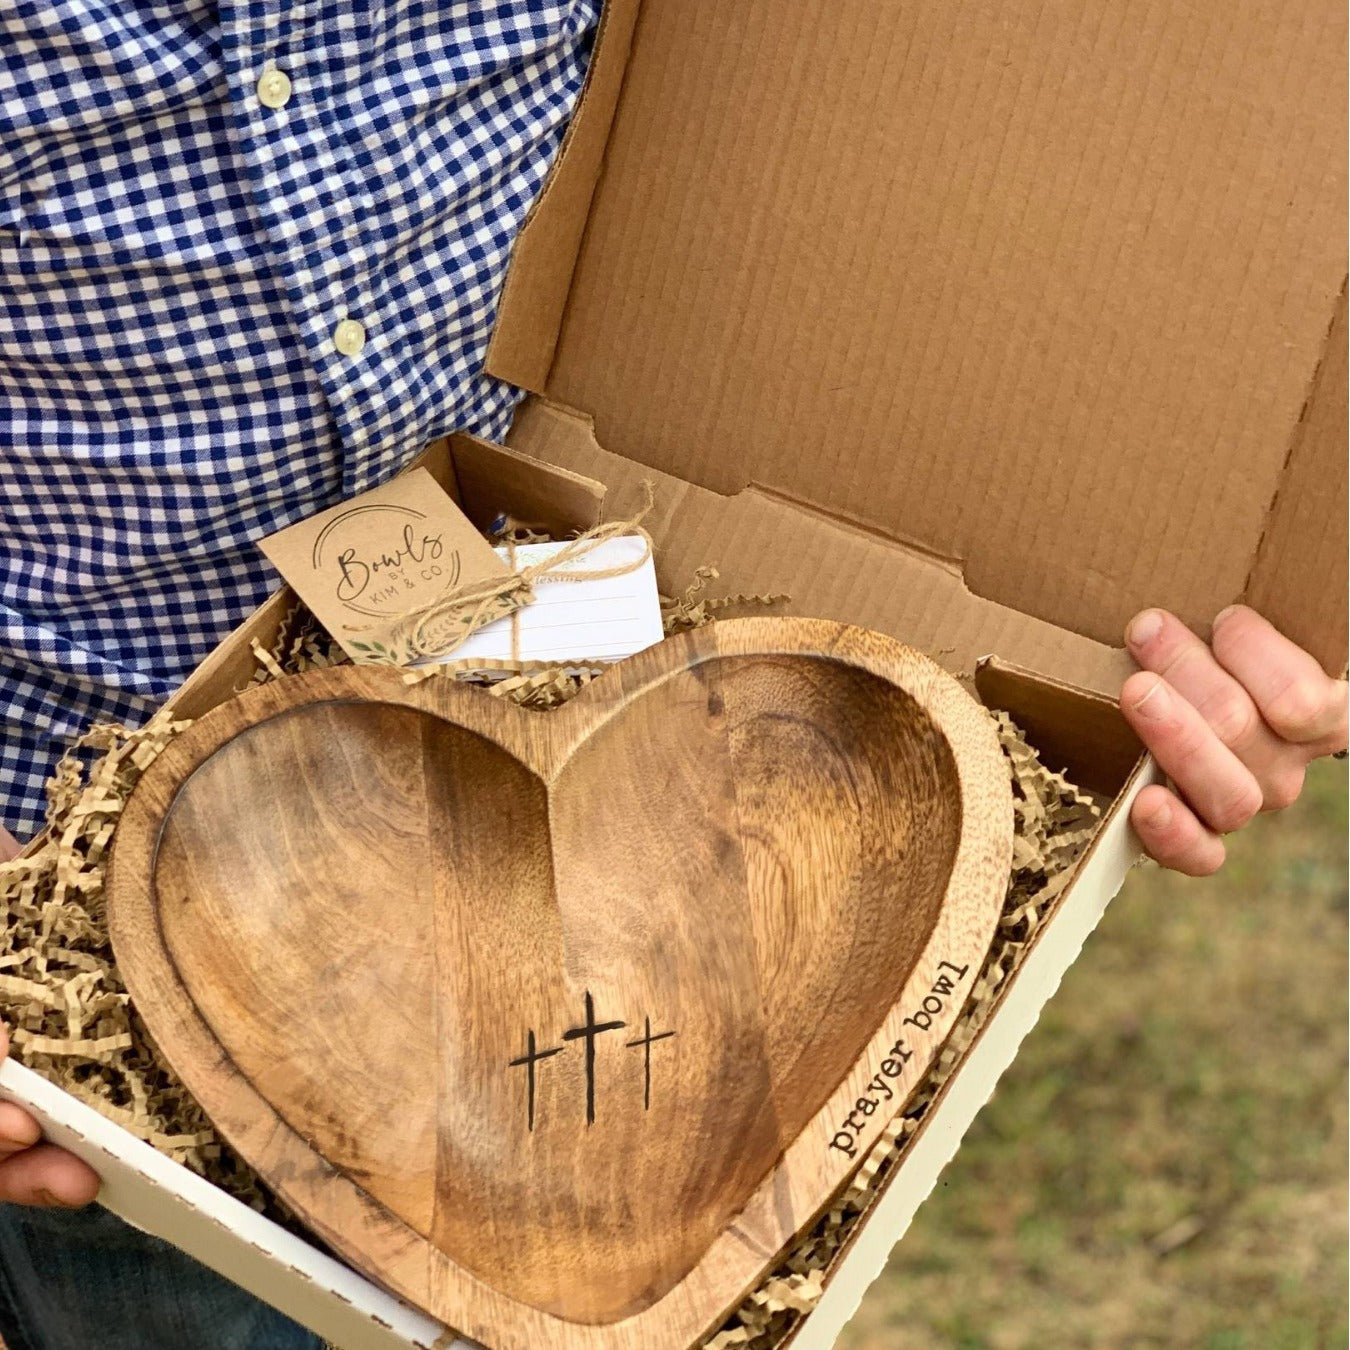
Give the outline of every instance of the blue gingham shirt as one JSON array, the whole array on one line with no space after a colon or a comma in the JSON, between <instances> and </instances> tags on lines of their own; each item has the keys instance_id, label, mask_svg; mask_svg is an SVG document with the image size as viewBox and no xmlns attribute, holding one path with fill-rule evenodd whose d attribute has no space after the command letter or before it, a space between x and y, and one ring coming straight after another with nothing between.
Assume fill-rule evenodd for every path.
<instances>
[{"instance_id":1,"label":"blue gingham shirt","mask_svg":"<svg viewBox=\"0 0 1350 1350\"><path fill-rule=\"evenodd\" d=\"M16 0L0 0L0 821L22 840L41 825L43 784L67 740L96 719L142 720L276 583L254 540L391 476L432 437L461 426L500 435L518 395L480 373L513 237L549 171L583 78L600 0Z\"/></svg>"}]
</instances>

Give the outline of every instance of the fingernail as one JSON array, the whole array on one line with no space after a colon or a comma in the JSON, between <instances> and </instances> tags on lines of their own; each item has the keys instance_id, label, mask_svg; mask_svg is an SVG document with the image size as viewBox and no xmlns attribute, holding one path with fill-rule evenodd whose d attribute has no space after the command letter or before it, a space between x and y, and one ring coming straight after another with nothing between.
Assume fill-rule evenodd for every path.
<instances>
[{"instance_id":1,"label":"fingernail","mask_svg":"<svg viewBox=\"0 0 1350 1350\"><path fill-rule=\"evenodd\" d=\"M1142 648L1154 640L1161 630L1163 619L1162 613L1154 608L1137 614L1127 627L1126 640L1129 645L1136 648Z\"/></svg>"},{"instance_id":2,"label":"fingernail","mask_svg":"<svg viewBox=\"0 0 1350 1350\"><path fill-rule=\"evenodd\" d=\"M1133 710L1149 720L1160 720L1168 715L1170 708L1170 696L1162 679L1158 678L1146 692L1133 705Z\"/></svg>"},{"instance_id":3,"label":"fingernail","mask_svg":"<svg viewBox=\"0 0 1350 1350\"><path fill-rule=\"evenodd\" d=\"M1239 605L1235 604L1226 607L1217 614L1214 619L1211 626L1212 630L1216 629L1239 609Z\"/></svg>"}]
</instances>

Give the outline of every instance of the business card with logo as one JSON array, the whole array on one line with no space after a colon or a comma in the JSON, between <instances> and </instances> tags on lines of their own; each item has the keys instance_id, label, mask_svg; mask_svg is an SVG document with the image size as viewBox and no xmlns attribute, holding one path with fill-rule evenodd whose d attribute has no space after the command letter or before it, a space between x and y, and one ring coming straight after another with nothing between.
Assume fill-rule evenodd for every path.
<instances>
[{"instance_id":1,"label":"business card with logo","mask_svg":"<svg viewBox=\"0 0 1350 1350\"><path fill-rule=\"evenodd\" d=\"M512 577L512 571L426 470L418 469L261 540L260 548L328 631L356 662L401 660L393 634L405 616L468 584Z\"/></svg>"}]
</instances>

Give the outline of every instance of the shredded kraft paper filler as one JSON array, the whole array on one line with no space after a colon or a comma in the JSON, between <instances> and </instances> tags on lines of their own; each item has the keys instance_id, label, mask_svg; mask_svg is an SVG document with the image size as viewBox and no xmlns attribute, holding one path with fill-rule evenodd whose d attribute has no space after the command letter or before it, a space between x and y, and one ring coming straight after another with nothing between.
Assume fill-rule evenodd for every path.
<instances>
[{"instance_id":1,"label":"shredded kraft paper filler","mask_svg":"<svg viewBox=\"0 0 1350 1350\"><path fill-rule=\"evenodd\" d=\"M120 980L109 941L103 898L104 873L120 812L141 773L185 726L168 705L140 729L103 724L90 729L61 763L50 783L46 829L28 856L0 865L0 890L7 917L0 943L0 1014L12 1030L12 1052L21 1062L168 1156L311 1241L223 1140L158 1051ZM1095 829L1101 809L1091 797L1046 767L1007 714L993 712L1014 786L1016 840L1005 906L985 967L945 1048L904 1113L892 1122L814 1227L797 1241L774 1270L704 1345L705 1350L772 1350L819 1299L829 1270L946 1081L982 1027L995 991L1016 970ZM462 678L482 684L487 694L544 712L562 704L607 668L601 663L498 663L489 680L480 660L469 674L447 664L407 672L407 679ZM270 652L255 643L255 684L349 659L301 606L296 606ZM661 601L666 634L712 622L728 609L776 604L783 596L710 597L706 591L717 572L705 567L682 597Z\"/></svg>"}]
</instances>

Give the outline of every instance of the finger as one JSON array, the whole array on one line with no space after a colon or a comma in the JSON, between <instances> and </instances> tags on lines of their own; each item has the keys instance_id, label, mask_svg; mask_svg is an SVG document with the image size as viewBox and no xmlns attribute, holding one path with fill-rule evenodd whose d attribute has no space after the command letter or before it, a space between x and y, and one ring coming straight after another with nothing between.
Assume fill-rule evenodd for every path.
<instances>
[{"instance_id":1,"label":"finger","mask_svg":"<svg viewBox=\"0 0 1350 1350\"><path fill-rule=\"evenodd\" d=\"M41 1138L41 1130L34 1118L16 1104L9 1102L0 1102L0 1160L37 1143Z\"/></svg>"},{"instance_id":2,"label":"finger","mask_svg":"<svg viewBox=\"0 0 1350 1350\"><path fill-rule=\"evenodd\" d=\"M1256 778L1269 805L1289 805L1284 798L1292 778L1297 775L1300 756L1291 756L1289 747L1267 726L1249 693L1216 659L1208 646L1174 615L1162 609L1145 610L1132 620L1126 632L1126 645L1140 666L1164 676L1170 686L1200 713L1220 741L1238 756Z\"/></svg>"},{"instance_id":3,"label":"finger","mask_svg":"<svg viewBox=\"0 0 1350 1350\"><path fill-rule=\"evenodd\" d=\"M1175 784L1181 796L1206 825L1222 834L1244 826L1261 808L1264 798L1256 779L1231 750L1224 746L1198 712L1172 689L1163 677L1145 671L1127 678L1121 694L1121 709L1134 730Z\"/></svg>"},{"instance_id":4,"label":"finger","mask_svg":"<svg viewBox=\"0 0 1350 1350\"><path fill-rule=\"evenodd\" d=\"M1225 847L1221 838L1205 827L1190 808L1165 787L1153 783L1140 792L1131 809L1131 822L1147 853L1163 866L1190 876L1206 876L1218 871L1225 859Z\"/></svg>"},{"instance_id":5,"label":"finger","mask_svg":"<svg viewBox=\"0 0 1350 1350\"><path fill-rule=\"evenodd\" d=\"M0 1100L0 1161L37 1143L41 1138L41 1128L31 1115L15 1103ZM8 1046L8 1033L4 1025L0 1022L0 1062L6 1057Z\"/></svg>"},{"instance_id":6,"label":"finger","mask_svg":"<svg viewBox=\"0 0 1350 1350\"><path fill-rule=\"evenodd\" d=\"M53 1145L44 1143L18 1153L0 1163L0 1201L24 1205L77 1208L92 1202L97 1196L100 1184L97 1174L81 1160Z\"/></svg>"},{"instance_id":7,"label":"finger","mask_svg":"<svg viewBox=\"0 0 1350 1350\"><path fill-rule=\"evenodd\" d=\"M21 851L21 847L18 842L10 832L0 825L0 862L8 861L18 856Z\"/></svg>"},{"instance_id":8,"label":"finger","mask_svg":"<svg viewBox=\"0 0 1350 1350\"><path fill-rule=\"evenodd\" d=\"M1281 634L1268 621L1247 606L1235 605L1220 613L1214 621L1212 644L1217 661L1246 688L1267 723L1281 739L1328 753L1345 748L1347 732L1347 683L1328 677L1314 658Z\"/></svg>"}]
</instances>

